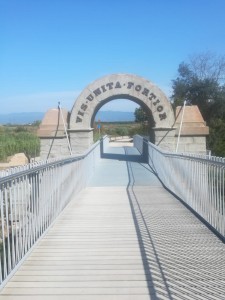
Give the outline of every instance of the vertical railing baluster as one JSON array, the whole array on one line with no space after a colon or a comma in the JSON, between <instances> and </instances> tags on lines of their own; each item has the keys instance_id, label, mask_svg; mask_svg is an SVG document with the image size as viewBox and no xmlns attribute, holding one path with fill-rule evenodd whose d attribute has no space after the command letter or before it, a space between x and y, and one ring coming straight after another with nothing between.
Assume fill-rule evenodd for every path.
<instances>
[{"instance_id":1,"label":"vertical railing baluster","mask_svg":"<svg viewBox=\"0 0 225 300\"><path fill-rule=\"evenodd\" d=\"M5 200L4 195L5 189L5 185L3 185L3 188L1 194L2 194L1 205L1 227L2 235L2 249L1 249L3 260L2 258L3 270L3 277L4 279L7 275L7 266L6 251L5 234L5 225L4 208L4 204Z\"/></svg>"},{"instance_id":2,"label":"vertical railing baluster","mask_svg":"<svg viewBox=\"0 0 225 300\"><path fill-rule=\"evenodd\" d=\"M19 262L21 257L20 256L21 251L20 244L20 214L18 203L18 183L17 185L18 179L16 179L13 181L14 185L14 196L13 194L15 210L16 230L16 259L17 263Z\"/></svg>"},{"instance_id":3,"label":"vertical railing baluster","mask_svg":"<svg viewBox=\"0 0 225 300\"><path fill-rule=\"evenodd\" d=\"M12 195L12 183L10 180L9 185L9 198L10 216L11 234L10 245L11 243L11 258L12 268L14 268L15 264L15 239L14 216L13 198Z\"/></svg>"},{"instance_id":4,"label":"vertical railing baluster","mask_svg":"<svg viewBox=\"0 0 225 300\"><path fill-rule=\"evenodd\" d=\"M209 224L219 233L221 237L225 240L225 197L224 193L225 177L225 159L211 156L191 154L177 154L167 152L148 142L149 156L149 163L166 187L172 191L194 210ZM134 136L134 144L141 152L143 143L143 138L139 136Z\"/></svg>"},{"instance_id":5,"label":"vertical railing baluster","mask_svg":"<svg viewBox=\"0 0 225 300\"><path fill-rule=\"evenodd\" d=\"M9 184L7 183L5 190L5 217L6 229L5 227L6 234L7 244L6 242L7 248L7 273L8 275L11 271L11 252L10 237L10 233L9 216Z\"/></svg>"}]
</instances>

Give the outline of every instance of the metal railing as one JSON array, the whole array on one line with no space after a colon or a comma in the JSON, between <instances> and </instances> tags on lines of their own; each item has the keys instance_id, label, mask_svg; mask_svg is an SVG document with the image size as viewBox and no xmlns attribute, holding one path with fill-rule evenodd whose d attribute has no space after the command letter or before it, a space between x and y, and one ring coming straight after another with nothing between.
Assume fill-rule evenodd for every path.
<instances>
[{"instance_id":1,"label":"metal railing","mask_svg":"<svg viewBox=\"0 0 225 300\"><path fill-rule=\"evenodd\" d=\"M54 221L71 199L73 197L86 186L88 180L93 173L96 163L100 157L100 142L97 142L88 152L80 156L71 156L65 159L44 161L1 172L0 179L0 284L4 284L27 253Z\"/></svg>"},{"instance_id":2,"label":"metal railing","mask_svg":"<svg viewBox=\"0 0 225 300\"><path fill-rule=\"evenodd\" d=\"M225 158L216 157L204 155L190 154L178 154L166 152L139 136L134 136L134 146L142 153L145 145L147 145L149 158L148 163L166 188L172 192L184 202L189 207L195 212L225 241Z\"/></svg>"}]
</instances>

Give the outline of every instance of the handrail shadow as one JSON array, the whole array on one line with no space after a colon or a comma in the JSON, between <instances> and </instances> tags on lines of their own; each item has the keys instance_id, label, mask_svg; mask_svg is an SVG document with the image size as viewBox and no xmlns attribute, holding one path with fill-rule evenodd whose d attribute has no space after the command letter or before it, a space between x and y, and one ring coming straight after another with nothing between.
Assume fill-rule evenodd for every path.
<instances>
[{"instance_id":1,"label":"handrail shadow","mask_svg":"<svg viewBox=\"0 0 225 300\"><path fill-rule=\"evenodd\" d=\"M102 153L101 156L101 158L108 159L116 160L125 161L135 162L142 163L144 162L143 157L142 155L132 155L122 154L106 153Z\"/></svg>"},{"instance_id":2,"label":"handrail shadow","mask_svg":"<svg viewBox=\"0 0 225 300\"><path fill-rule=\"evenodd\" d=\"M136 194L134 189L135 181L135 176L133 172L132 164L127 161L127 171L129 180L126 188L127 194L129 201L132 215L136 231L140 249L145 276L150 298L150 300L153 296L155 300L160 299L157 295L157 285L154 279L154 271L155 267L151 265L148 253L150 247L152 252L159 270L164 287L165 291L164 291L169 300L173 300L172 296L163 271L154 242L149 229L138 198ZM143 148L142 158L146 164L146 155L148 155L148 151ZM153 169L152 171L153 175L154 173Z\"/></svg>"},{"instance_id":3,"label":"handrail shadow","mask_svg":"<svg viewBox=\"0 0 225 300\"><path fill-rule=\"evenodd\" d=\"M155 266L152 266L150 262L149 253L150 249L152 250L160 275L162 279L165 292L169 300L173 299L171 295L170 290L167 284L165 276L163 271L161 265L156 248L155 249L154 241L149 230L148 226L137 196L134 189L135 181L135 176L133 173L134 162L140 164L144 168L146 168L149 172L154 173L153 169L146 167L149 166L148 161L148 146L145 142L143 145L142 153L133 155L129 149L131 147L123 147L125 151L125 154L109 153L105 151L103 142L101 142L100 150L101 154L101 158L108 159L124 161L126 162L127 173L128 177L128 182L126 190L136 232L144 271L146 283L149 295L149 299L160 299L158 296L157 284L155 280Z\"/></svg>"}]
</instances>

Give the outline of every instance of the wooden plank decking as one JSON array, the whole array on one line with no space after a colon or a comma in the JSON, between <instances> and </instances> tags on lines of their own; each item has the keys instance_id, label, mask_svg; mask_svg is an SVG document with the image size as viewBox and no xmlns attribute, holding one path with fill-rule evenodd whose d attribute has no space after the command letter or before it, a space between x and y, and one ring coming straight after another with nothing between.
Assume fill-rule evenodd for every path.
<instances>
[{"instance_id":1,"label":"wooden plank decking","mask_svg":"<svg viewBox=\"0 0 225 300\"><path fill-rule=\"evenodd\" d=\"M165 190L155 178L150 182L145 179L152 175L145 165L139 163L105 159L101 161L95 175L89 186L74 198L47 233L1 292L0 299L6 300L60 300L65 299L72 300L138 300L161 299L209 299L220 300L225 299L225 245L216 237L194 216L177 200ZM105 172L108 167L108 178ZM139 176L143 176L142 183Z\"/></svg>"}]
</instances>

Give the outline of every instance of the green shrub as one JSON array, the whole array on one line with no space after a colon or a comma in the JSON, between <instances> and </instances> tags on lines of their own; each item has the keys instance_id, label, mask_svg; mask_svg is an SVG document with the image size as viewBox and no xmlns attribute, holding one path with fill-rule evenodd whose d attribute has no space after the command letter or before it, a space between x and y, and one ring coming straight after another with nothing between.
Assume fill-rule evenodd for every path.
<instances>
[{"instance_id":1,"label":"green shrub","mask_svg":"<svg viewBox=\"0 0 225 300\"><path fill-rule=\"evenodd\" d=\"M1 130L0 133L0 161L6 161L7 157L13 155L17 153L24 153L27 157L29 161L33 157L38 156L40 153L40 141L38 137L34 134L22 129L22 130L15 129L14 131L9 130L5 129L7 130Z\"/></svg>"}]
</instances>

